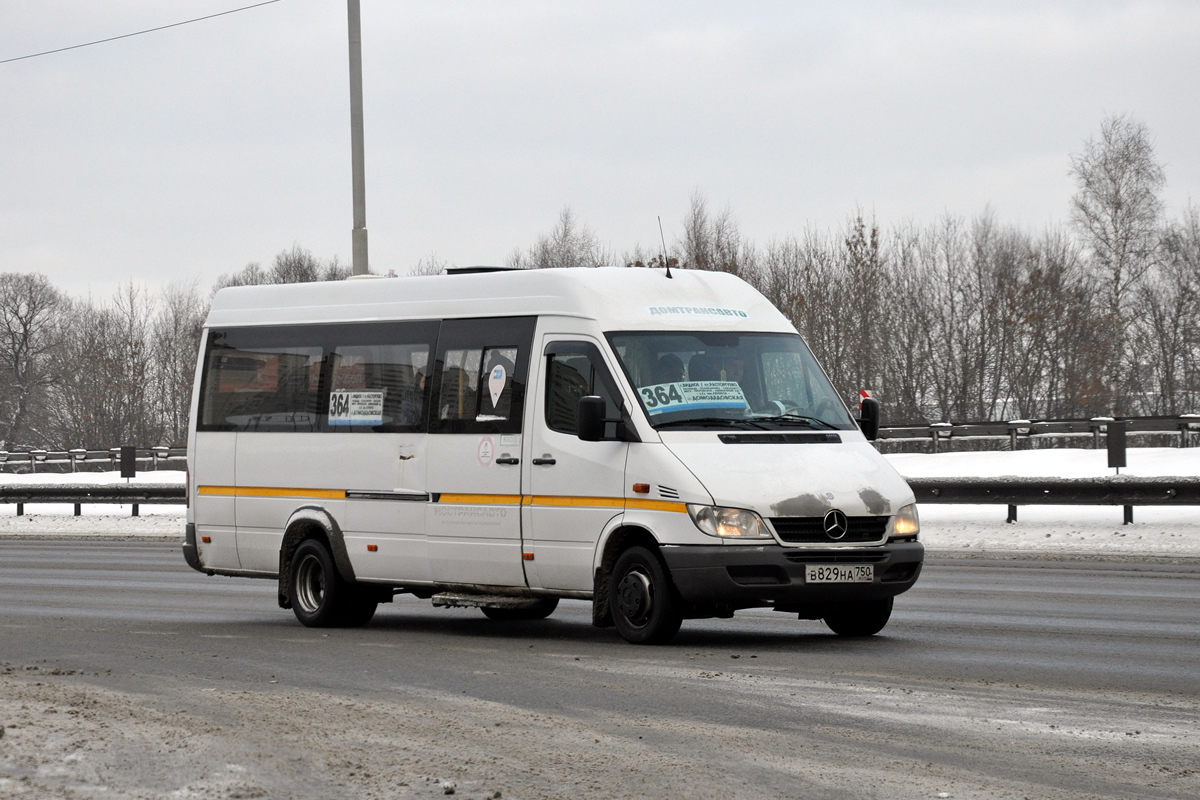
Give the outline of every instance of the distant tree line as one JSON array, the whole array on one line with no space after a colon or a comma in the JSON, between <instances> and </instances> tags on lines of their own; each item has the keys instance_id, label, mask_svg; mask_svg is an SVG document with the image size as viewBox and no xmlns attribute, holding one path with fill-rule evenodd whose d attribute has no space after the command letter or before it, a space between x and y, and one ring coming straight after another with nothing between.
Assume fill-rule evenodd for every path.
<instances>
[{"instance_id":1,"label":"distant tree line","mask_svg":"<svg viewBox=\"0 0 1200 800\"><path fill-rule=\"evenodd\" d=\"M196 283L175 283L154 295L128 282L109 301L71 298L54 287L44 275L29 273L0 273L0 450L83 447L96 450L126 443L141 446L185 444L193 381L201 333L211 294L202 292ZM350 271L335 259L325 262L297 245L278 254L268 269L254 262L237 272L221 276L215 287L343 279Z\"/></svg>"},{"instance_id":2,"label":"distant tree line","mask_svg":"<svg viewBox=\"0 0 1200 800\"><path fill-rule=\"evenodd\" d=\"M551 231L508 257L507 266L526 268L620 264L635 268L678 267L736 273L759 289L797 326L849 403L865 388L882 400L886 424L1200 412L1200 212L1190 204L1176 219L1167 219L1159 196L1166 180L1146 126L1127 116L1113 116L1070 162L1076 186L1069 225L1034 231L1002 223L989 210L970 220L948 215L929 224L906 223L885 230L867 214L855 211L837 231L812 230L759 245L744 236L729 209L713 213L702 194L693 195L680 235L667 247L614 252L566 207ZM69 298L38 273L0 273L0 450L184 443L186 439L193 373L210 296L194 283L172 285L153 295L129 282L109 301ZM215 287L343 279L351 271L335 258L325 262L296 244L278 254L268 268L255 263L220 278ZM431 254L412 269L411 274L437 274L450 265Z\"/></svg>"},{"instance_id":3,"label":"distant tree line","mask_svg":"<svg viewBox=\"0 0 1200 800\"><path fill-rule=\"evenodd\" d=\"M909 223L886 229L858 210L836 231L811 230L758 245L744 237L729 209L713 214L702 195L694 194L681 236L667 249L638 247L618 257L566 208L554 228L526 250L513 251L507 265L526 268L617 263L638 267L672 266L735 273L755 286L794 322L849 403L868 388L883 402L885 424L1200 413L1200 213L1190 204L1177 219L1166 219L1159 194L1166 180L1146 126L1127 116L1112 116L1070 161L1076 187L1069 224L1035 232L1000 222L989 210L970 220L948 215L927 225Z\"/></svg>"}]
</instances>

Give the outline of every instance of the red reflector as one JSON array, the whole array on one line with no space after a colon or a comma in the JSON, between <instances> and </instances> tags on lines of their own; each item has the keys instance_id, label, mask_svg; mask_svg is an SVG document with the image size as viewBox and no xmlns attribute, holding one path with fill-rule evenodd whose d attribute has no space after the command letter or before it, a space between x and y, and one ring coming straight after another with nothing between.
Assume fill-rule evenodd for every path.
<instances>
[{"instance_id":1,"label":"red reflector","mask_svg":"<svg viewBox=\"0 0 1200 800\"><path fill-rule=\"evenodd\" d=\"M202 536L201 539L203 543L211 543L211 537L209 536Z\"/></svg>"},{"instance_id":2,"label":"red reflector","mask_svg":"<svg viewBox=\"0 0 1200 800\"><path fill-rule=\"evenodd\" d=\"M523 560L530 561L534 560L534 554L527 552L523 554Z\"/></svg>"},{"instance_id":3,"label":"red reflector","mask_svg":"<svg viewBox=\"0 0 1200 800\"><path fill-rule=\"evenodd\" d=\"M378 549L377 545L373 544L368 544L366 549L370 552L376 552Z\"/></svg>"},{"instance_id":4,"label":"red reflector","mask_svg":"<svg viewBox=\"0 0 1200 800\"><path fill-rule=\"evenodd\" d=\"M637 483L632 485L632 491L636 493L648 493L650 489L649 484L643 483Z\"/></svg>"}]
</instances>

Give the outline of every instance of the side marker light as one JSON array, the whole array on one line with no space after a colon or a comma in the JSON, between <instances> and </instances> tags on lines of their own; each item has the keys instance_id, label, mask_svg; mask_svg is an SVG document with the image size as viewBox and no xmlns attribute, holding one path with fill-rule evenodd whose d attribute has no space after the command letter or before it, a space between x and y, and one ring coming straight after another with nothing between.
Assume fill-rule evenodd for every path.
<instances>
[{"instance_id":1,"label":"side marker light","mask_svg":"<svg viewBox=\"0 0 1200 800\"><path fill-rule=\"evenodd\" d=\"M530 552L526 552L522 554L523 560L528 561L534 561L534 554Z\"/></svg>"},{"instance_id":2,"label":"side marker light","mask_svg":"<svg viewBox=\"0 0 1200 800\"><path fill-rule=\"evenodd\" d=\"M636 493L643 493L641 494L649 493L650 488L649 484L643 483L636 483L632 485L632 491Z\"/></svg>"},{"instance_id":3,"label":"side marker light","mask_svg":"<svg viewBox=\"0 0 1200 800\"><path fill-rule=\"evenodd\" d=\"M209 536L202 536L201 539L203 543L211 543L211 537Z\"/></svg>"},{"instance_id":4,"label":"side marker light","mask_svg":"<svg viewBox=\"0 0 1200 800\"><path fill-rule=\"evenodd\" d=\"M378 550L378 546L374 544L368 544L366 547L369 552L375 552Z\"/></svg>"}]
</instances>

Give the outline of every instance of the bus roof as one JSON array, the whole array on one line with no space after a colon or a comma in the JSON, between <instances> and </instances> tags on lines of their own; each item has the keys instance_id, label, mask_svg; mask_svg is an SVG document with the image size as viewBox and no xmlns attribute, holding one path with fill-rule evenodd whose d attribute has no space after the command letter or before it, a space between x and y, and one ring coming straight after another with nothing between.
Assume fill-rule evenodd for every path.
<instances>
[{"instance_id":1,"label":"bus roof","mask_svg":"<svg viewBox=\"0 0 1200 800\"><path fill-rule=\"evenodd\" d=\"M510 271L419 277L365 279L310 283L222 288L214 297L206 326L217 327L392 320L548 315L570 316L596 320L604 330L687 330L730 329L791 332L795 329L777 309L749 284L728 273L676 269L669 280L662 269L602 267Z\"/></svg>"}]
</instances>

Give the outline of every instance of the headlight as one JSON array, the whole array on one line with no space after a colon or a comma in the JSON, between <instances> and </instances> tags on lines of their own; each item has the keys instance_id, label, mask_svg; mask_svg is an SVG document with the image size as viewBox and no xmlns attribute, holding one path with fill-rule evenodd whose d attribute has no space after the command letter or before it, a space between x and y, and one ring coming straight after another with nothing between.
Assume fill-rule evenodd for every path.
<instances>
[{"instance_id":1,"label":"headlight","mask_svg":"<svg viewBox=\"0 0 1200 800\"><path fill-rule=\"evenodd\" d=\"M771 534L758 514L748 510L688 504L686 509L695 524L704 534L724 538L771 538Z\"/></svg>"},{"instance_id":2,"label":"headlight","mask_svg":"<svg viewBox=\"0 0 1200 800\"><path fill-rule=\"evenodd\" d=\"M916 536L919 532L920 527L916 504L910 504L901 508L897 513L893 521L892 536Z\"/></svg>"}]
</instances>

